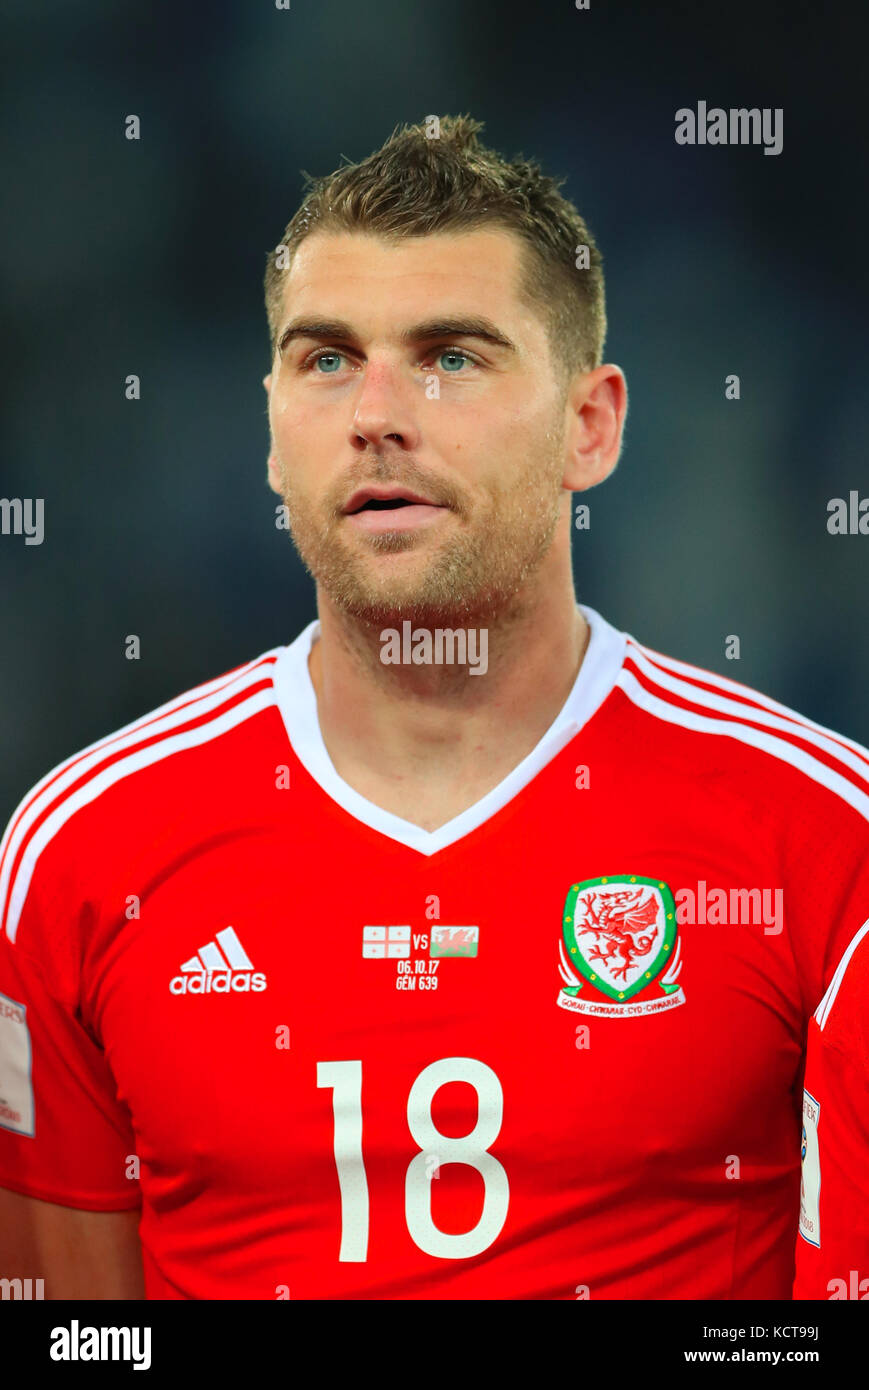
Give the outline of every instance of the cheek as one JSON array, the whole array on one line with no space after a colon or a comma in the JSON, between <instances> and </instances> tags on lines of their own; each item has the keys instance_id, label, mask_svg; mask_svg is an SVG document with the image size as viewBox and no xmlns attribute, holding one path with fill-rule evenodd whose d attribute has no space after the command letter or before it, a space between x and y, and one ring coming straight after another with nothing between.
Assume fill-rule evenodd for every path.
<instances>
[{"instance_id":1,"label":"cheek","mask_svg":"<svg viewBox=\"0 0 869 1390\"><path fill-rule=\"evenodd\" d=\"M434 450L444 458L458 457L472 461L508 459L518 447L517 440L527 438L528 421L520 410L506 406L495 411L483 403L467 400L458 408L447 402L447 408L443 409L444 402L432 402L438 409L422 420L422 436Z\"/></svg>"},{"instance_id":2,"label":"cheek","mask_svg":"<svg viewBox=\"0 0 869 1390\"><path fill-rule=\"evenodd\" d=\"M499 477L511 472L521 472L528 457L538 458L552 449L555 437L551 412L507 405L496 412L475 408L470 402L461 413L453 413L430 437L443 458L465 462L475 470L495 470Z\"/></svg>"},{"instance_id":3,"label":"cheek","mask_svg":"<svg viewBox=\"0 0 869 1390\"><path fill-rule=\"evenodd\" d=\"M335 456L338 438L334 423L323 418L319 412L293 402L286 402L270 412L270 425L273 453L275 457L274 472L287 488L307 490L325 473L325 462Z\"/></svg>"},{"instance_id":4,"label":"cheek","mask_svg":"<svg viewBox=\"0 0 869 1390\"><path fill-rule=\"evenodd\" d=\"M270 413L270 422L272 435L281 453L289 452L301 441L308 442L314 429L311 410L300 407L298 402L286 401L274 406Z\"/></svg>"}]
</instances>

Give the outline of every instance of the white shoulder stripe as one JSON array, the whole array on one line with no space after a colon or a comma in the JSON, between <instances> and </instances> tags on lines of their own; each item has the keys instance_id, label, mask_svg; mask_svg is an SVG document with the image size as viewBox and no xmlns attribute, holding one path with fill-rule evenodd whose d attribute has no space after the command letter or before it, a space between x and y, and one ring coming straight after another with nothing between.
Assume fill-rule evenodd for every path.
<instances>
[{"instance_id":1,"label":"white shoulder stripe","mask_svg":"<svg viewBox=\"0 0 869 1390\"><path fill-rule=\"evenodd\" d=\"M869 797L849 780L811 755L786 740L738 722L702 715L675 705L647 691L630 671L623 670L615 682L634 703L656 717L668 722L700 732L729 737L764 751L800 770L812 780L834 792L861 814L865 819L869 820Z\"/></svg>"},{"instance_id":2,"label":"white shoulder stripe","mask_svg":"<svg viewBox=\"0 0 869 1390\"><path fill-rule=\"evenodd\" d=\"M741 707L745 709L745 703L758 705L785 718L797 727L804 726L831 738L862 756L869 766L869 749L837 731L821 725L783 704L730 678L700 668L693 665L664 655L639 643L633 638L629 638L628 656L638 650L657 668L663 667L667 670L717 687L741 698Z\"/></svg>"},{"instance_id":3,"label":"white shoulder stripe","mask_svg":"<svg viewBox=\"0 0 869 1390\"><path fill-rule=\"evenodd\" d=\"M168 734L171 729L201 716L225 701L227 688L221 688L205 698L179 708L176 701L165 707L168 712L153 724L137 720L123 735L92 745L88 755L77 760L38 797L34 798L16 826L12 821L0 849L6 851L0 882L0 918L8 894L10 900L7 934L14 941L18 922L35 864L42 850L62 825L81 807L88 804L110 786L137 771L185 748L193 747L217 737L275 702L274 687L270 686L236 705L223 715L173 737L160 737L157 742L119 759L71 795L66 796L42 824L27 846L12 884L11 877L18 851L42 813L70 786L102 761L105 755L136 747L144 734ZM250 672L238 685L239 692L255 684L263 677L259 669Z\"/></svg>"},{"instance_id":4,"label":"white shoulder stripe","mask_svg":"<svg viewBox=\"0 0 869 1390\"><path fill-rule=\"evenodd\" d=\"M648 661L643 655L636 651L631 654L637 666L660 687L694 703L724 714L730 714L754 721L791 737L799 737L835 758L860 776L869 788L869 763L833 740L828 735L809 723L804 726L781 716L705 690L667 674Z\"/></svg>"},{"instance_id":5,"label":"white shoulder stripe","mask_svg":"<svg viewBox=\"0 0 869 1390\"><path fill-rule=\"evenodd\" d=\"M857 931L843 954L826 992L816 1010L814 1016L819 1026L823 1030L827 1021L850 961L861 940L869 933L869 919Z\"/></svg>"},{"instance_id":6,"label":"white shoulder stripe","mask_svg":"<svg viewBox=\"0 0 869 1390\"><path fill-rule=\"evenodd\" d=\"M125 736L146 728L158 730L160 720L183 706L186 710L199 700L214 692L225 690L234 683L239 681L255 667L271 656L276 656L282 649L276 648L263 654L235 670L186 691L121 727L76 751L73 755L51 768L39 781L32 785L16 807L7 825L6 835L25 804L36 799L37 795L55 779L60 771L75 763L77 768L83 767L83 756L102 749L109 749ZM5 837L0 842L0 858L5 846ZM0 887L0 900L2 900L2 887Z\"/></svg>"}]
</instances>

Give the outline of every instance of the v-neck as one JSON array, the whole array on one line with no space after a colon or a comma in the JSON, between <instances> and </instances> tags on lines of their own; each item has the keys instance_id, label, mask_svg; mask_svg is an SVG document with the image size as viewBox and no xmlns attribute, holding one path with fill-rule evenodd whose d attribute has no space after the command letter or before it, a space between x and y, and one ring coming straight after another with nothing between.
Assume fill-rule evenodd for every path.
<instances>
[{"instance_id":1,"label":"v-neck","mask_svg":"<svg viewBox=\"0 0 869 1390\"><path fill-rule=\"evenodd\" d=\"M274 672L275 697L291 744L301 763L324 792L355 819L406 847L429 856L453 844L483 824L518 794L568 743L599 708L612 690L625 658L626 634L618 631L595 610L583 604L578 605L590 626L590 640L575 682L558 715L530 753L481 799L435 830L427 830L384 809L360 794L339 775L325 746L319 723L316 697L308 666L309 653L320 634L319 620L312 621L293 642L279 650Z\"/></svg>"}]
</instances>

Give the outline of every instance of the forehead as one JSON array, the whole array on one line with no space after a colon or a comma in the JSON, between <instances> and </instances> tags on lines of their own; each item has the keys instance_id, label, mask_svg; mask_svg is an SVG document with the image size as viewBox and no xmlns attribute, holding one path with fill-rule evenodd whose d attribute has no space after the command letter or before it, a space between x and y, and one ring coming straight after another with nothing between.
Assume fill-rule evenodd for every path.
<instances>
[{"instance_id":1,"label":"forehead","mask_svg":"<svg viewBox=\"0 0 869 1390\"><path fill-rule=\"evenodd\" d=\"M435 313L477 312L530 333L541 331L540 320L522 296L524 246L518 236L506 229L490 228L392 239L361 232L317 232L306 238L299 246L284 277L282 289L282 318L309 311L354 321L373 312L399 319L424 319Z\"/></svg>"}]
</instances>

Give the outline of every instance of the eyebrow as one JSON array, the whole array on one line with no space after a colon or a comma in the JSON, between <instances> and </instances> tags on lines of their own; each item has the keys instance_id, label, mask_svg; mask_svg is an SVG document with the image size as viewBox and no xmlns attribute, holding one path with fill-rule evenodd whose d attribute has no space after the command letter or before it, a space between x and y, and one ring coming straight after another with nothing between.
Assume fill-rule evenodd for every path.
<instances>
[{"instance_id":1,"label":"eyebrow","mask_svg":"<svg viewBox=\"0 0 869 1390\"><path fill-rule=\"evenodd\" d=\"M412 344L442 337L472 337L516 354L516 345L487 318L475 316L435 317L409 327L399 337L404 344ZM294 339L305 338L314 340L356 342L358 338L350 325L343 321L297 318L286 325L278 339L278 350L282 351Z\"/></svg>"}]
</instances>

